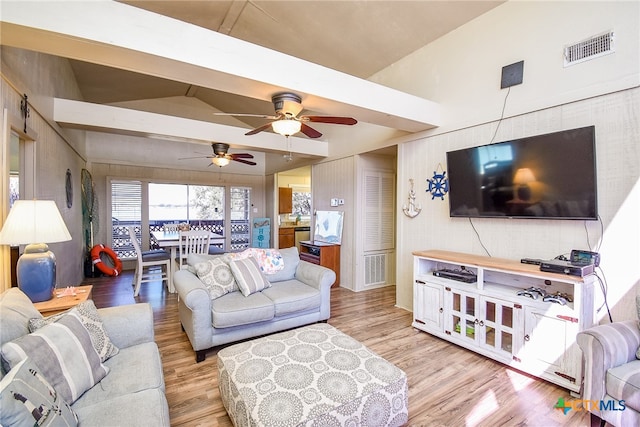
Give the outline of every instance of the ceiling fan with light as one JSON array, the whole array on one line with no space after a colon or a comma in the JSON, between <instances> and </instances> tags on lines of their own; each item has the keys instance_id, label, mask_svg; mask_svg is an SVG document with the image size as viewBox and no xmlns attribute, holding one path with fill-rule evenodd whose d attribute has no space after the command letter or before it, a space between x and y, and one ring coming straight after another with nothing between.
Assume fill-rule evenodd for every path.
<instances>
[{"instance_id":1,"label":"ceiling fan with light","mask_svg":"<svg viewBox=\"0 0 640 427\"><path fill-rule=\"evenodd\" d=\"M249 165L256 166L255 162L247 160L245 159L253 159L254 156L248 153L239 153L229 154L228 151L230 146L225 143L211 143L213 155L198 156L192 157L180 158L179 160L202 158L207 158L211 159L211 164L221 167L228 165L232 160Z\"/></svg>"},{"instance_id":2,"label":"ceiling fan with light","mask_svg":"<svg viewBox=\"0 0 640 427\"><path fill-rule=\"evenodd\" d=\"M273 131L286 137L293 135L298 132L301 132L310 138L319 138L323 134L312 128L305 123L310 122L349 125L353 125L357 123L356 119L348 117L305 115L297 116L303 109L301 97L293 93L286 92L275 94L272 98L276 114L272 115L221 113L214 113L218 115L225 115L251 117L258 117L273 120L244 134L246 135L254 135L271 127Z\"/></svg>"}]
</instances>

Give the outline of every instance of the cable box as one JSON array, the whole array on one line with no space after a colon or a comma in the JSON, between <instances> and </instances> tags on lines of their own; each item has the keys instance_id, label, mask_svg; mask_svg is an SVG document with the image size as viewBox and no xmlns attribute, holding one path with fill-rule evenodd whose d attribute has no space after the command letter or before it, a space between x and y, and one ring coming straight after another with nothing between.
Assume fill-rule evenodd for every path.
<instances>
[{"instance_id":1,"label":"cable box","mask_svg":"<svg viewBox=\"0 0 640 427\"><path fill-rule=\"evenodd\" d=\"M593 273L594 271L594 264L573 263L569 261L550 260L540 262L540 270L542 271L583 277Z\"/></svg>"},{"instance_id":2,"label":"cable box","mask_svg":"<svg viewBox=\"0 0 640 427\"><path fill-rule=\"evenodd\" d=\"M475 274L468 272L464 272L459 270L445 269L441 269L439 270L435 270L431 273L435 276L449 279L467 283L472 283L477 281L477 277Z\"/></svg>"}]
</instances>

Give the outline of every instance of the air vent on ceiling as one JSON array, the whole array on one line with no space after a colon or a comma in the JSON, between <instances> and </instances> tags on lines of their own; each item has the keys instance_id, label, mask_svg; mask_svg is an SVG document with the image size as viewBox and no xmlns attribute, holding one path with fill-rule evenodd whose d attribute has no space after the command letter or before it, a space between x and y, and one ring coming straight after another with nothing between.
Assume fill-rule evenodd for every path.
<instances>
[{"instance_id":1,"label":"air vent on ceiling","mask_svg":"<svg viewBox=\"0 0 640 427\"><path fill-rule=\"evenodd\" d=\"M615 36L612 30L608 32L604 33L565 47L564 52L564 65L565 67L606 55L615 52Z\"/></svg>"}]
</instances>

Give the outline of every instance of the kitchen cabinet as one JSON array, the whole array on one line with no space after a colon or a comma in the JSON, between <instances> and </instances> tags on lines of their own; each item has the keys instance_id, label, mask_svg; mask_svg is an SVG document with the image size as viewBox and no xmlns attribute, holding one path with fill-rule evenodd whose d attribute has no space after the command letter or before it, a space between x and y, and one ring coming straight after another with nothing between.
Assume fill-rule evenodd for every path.
<instances>
[{"instance_id":1,"label":"kitchen cabinet","mask_svg":"<svg viewBox=\"0 0 640 427\"><path fill-rule=\"evenodd\" d=\"M279 214L291 214L293 211L293 195L292 188L284 187L279 187Z\"/></svg>"},{"instance_id":2,"label":"kitchen cabinet","mask_svg":"<svg viewBox=\"0 0 640 427\"><path fill-rule=\"evenodd\" d=\"M517 261L435 250L413 252L414 264L414 319L412 326L520 370L554 383L574 392L579 392L582 381L582 352L575 342L577 333L594 325L594 275L580 277L539 271L538 265L523 264ZM547 294L562 293L568 297L568 302L563 305L517 294L528 287L542 288ZM473 273L475 282L467 283L433 275L434 271L444 269Z\"/></svg>"},{"instance_id":3,"label":"kitchen cabinet","mask_svg":"<svg viewBox=\"0 0 640 427\"><path fill-rule=\"evenodd\" d=\"M315 241L300 241L300 259L309 262L326 267L332 270L336 273L336 280L332 287L340 286L340 245Z\"/></svg>"},{"instance_id":4,"label":"kitchen cabinet","mask_svg":"<svg viewBox=\"0 0 640 427\"><path fill-rule=\"evenodd\" d=\"M295 246L295 228L291 227L280 227L279 230L279 248L282 249L291 247Z\"/></svg>"}]
</instances>

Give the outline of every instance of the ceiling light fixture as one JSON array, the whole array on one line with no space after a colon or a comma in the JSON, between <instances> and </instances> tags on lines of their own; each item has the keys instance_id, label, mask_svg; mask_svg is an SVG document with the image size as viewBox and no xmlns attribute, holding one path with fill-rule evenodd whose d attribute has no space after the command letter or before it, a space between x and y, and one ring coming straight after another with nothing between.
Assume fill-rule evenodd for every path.
<instances>
[{"instance_id":1,"label":"ceiling light fixture","mask_svg":"<svg viewBox=\"0 0 640 427\"><path fill-rule=\"evenodd\" d=\"M286 137L293 135L301 130L301 122L294 119L281 119L283 120L278 120L271 123L273 130L277 133Z\"/></svg>"},{"instance_id":2,"label":"ceiling light fixture","mask_svg":"<svg viewBox=\"0 0 640 427\"><path fill-rule=\"evenodd\" d=\"M223 167L229 164L231 160L225 157L213 157L211 161L212 161L212 163L220 167Z\"/></svg>"}]
</instances>

